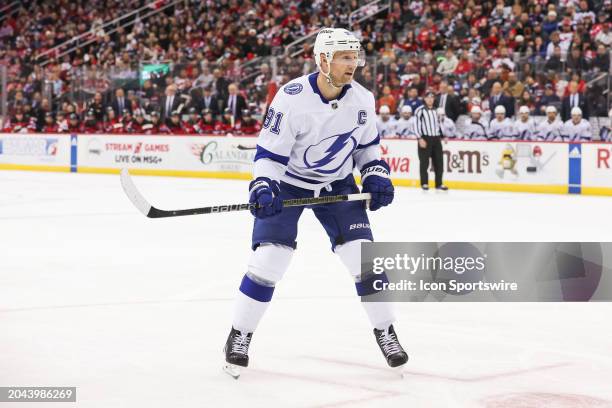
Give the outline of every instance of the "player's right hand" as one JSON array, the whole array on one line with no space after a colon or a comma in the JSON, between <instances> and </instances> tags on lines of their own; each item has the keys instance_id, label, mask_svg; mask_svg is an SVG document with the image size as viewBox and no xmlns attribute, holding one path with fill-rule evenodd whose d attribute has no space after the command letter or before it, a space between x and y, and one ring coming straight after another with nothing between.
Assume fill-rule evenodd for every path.
<instances>
[{"instance_id":1,"label":"player's right hand","mask_svg":"<svg viewBox=\"0 0 612 408\"><path fill-rule=\"evenodd\" d=\"M249 186L249 203L258 205L256 207L250 209L251 213L256 217L261 219L279 214L282 210L282 201L280 197L280 186L278 182L265 177L259 177L252 181Z\"/></svg>"},{"instance_id":2,"label":"player's right hand","mask_svg":"<svg viewBox=\"0 0 612 408\"><path fill-rule=\"evenodd\" d=\"M418 141L418 143L421 148L425 148L427 147L427 143L424 139L420 138Z\"/></svg>"}]
</instances>

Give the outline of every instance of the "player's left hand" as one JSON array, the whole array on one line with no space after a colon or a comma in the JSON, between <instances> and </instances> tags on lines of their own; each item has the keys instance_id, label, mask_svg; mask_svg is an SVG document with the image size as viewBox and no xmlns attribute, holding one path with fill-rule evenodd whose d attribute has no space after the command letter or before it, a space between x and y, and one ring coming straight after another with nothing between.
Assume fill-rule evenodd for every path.
<instances>
[{"instance_id":1,"label":"player's left hand","mask_svg":"<svg viewBox=\"0 0 612 408\"><path fill-rule=\"evenodd\" d=\"M393 201L394 195L394 188L389 177L390 171L389 166L382 160L375 160L368 163L361 169L363 192L372 194L369 206L370 210L375 211L384 206L388 205Z\"/></svg>"}]
</instances>

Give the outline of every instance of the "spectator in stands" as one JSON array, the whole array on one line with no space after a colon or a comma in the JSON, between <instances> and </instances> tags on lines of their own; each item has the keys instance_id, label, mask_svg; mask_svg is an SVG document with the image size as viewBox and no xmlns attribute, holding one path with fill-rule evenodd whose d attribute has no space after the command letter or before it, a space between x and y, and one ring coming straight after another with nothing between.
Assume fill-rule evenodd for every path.
<instances>
[{"instance_id":1,"label":"spectator in stands","mask_svg":"<svg viewBox=\"0 0 612 408\"><path fill-rule=\"evenodd\" d=\"M436 96L435 103L435 107L443 109L446 117L455 122L460 114L461 105L460 107L460 98L455 94L454 87L446 81L441 81L439 87L440 93Z\"/></svg>"},{"instance_id":2,"label":"spectator in stands","mask_svg":"<svg viewBox=\"0 0 612 408\"><path fill-rule=\"evenodd\" d=\"M228 95L225 100L224 107L229 109L235 122L241 119L243 109L247 109L248 106L245 99L238 91L238 87L234 82L228 86Z\"/></svg>"},{"instance_id":3,"label":"spectator in stands","mask_svg":"<svg viewBox=\"0 0 612 408\"><path fill-rule=\"evenodd\" d=\"M415 112L417 108L421 106L423 103L422 99L418 97L418 92L416 87L413 86L409 88L408 95L408 99L404 101L404 105L407 105L411 107L413 113L414 112Z\"/></svg>"},{"instance_id":4,"label":"spectator in stands","mask_svg":"<svg viewBox=\"0 0 612 408\"><path fill-rule=\"evenodd\" d=\"M610 73L610 45L607 49L603 43L598 45L597 49L597 53L593 61L592 67L600 72L606 73Z\"/></svg>"},{"instance_id":5,"label":"spectator in stands","mask_svg":"<svg viewBox=\"0 0 612 408\"><path fill-rule=\"evenodd\" d=\"M505 95L502 91L502 87L500 82L494 82L491 92L491 95L489 99L489 109L493 111L497 105L501 105L505 107L506 113L506 117L513 117L515 112L515 103L514 99L510 96Z\"/></svg>"},{"instance_id":6,"label":"spectator in stands","mask_svg":"<svg viewBox=\"0 0 612 408\"><path fill-rule=\"evenodd\" d=\"M503 88L505 92L509 93L514 99L520 98L523 93L525 86L522 82L518 80L516 72L510 72L508 75L508 80L504 84Z\"/></svg>"},{"instance_id":7,"label":"spectator in stands","mask_svg":"<svg viewBox=\"0 0 612 408\"><path fill-rule=\"evenodd\" d=\"M572 108L577 107L581 109L581 118L588 120L589 116L588 104L584 95L578 92L578 83L575 81L571 81L568 86L568 95L562 100L561 109L561 117L564 122L570 120Z\"/></svg>"},{"instance_id":8,"label":"spectator in stands","mask_svg":"<svg viewBox=\"0 0 612 408\"><path fill-rule=\"evenodd\" d=\"M229 82L223 75L222 71L219 69L215 69L213 72L214 79L213 82L214 93L219 96L223 100L225 100L228 94L228 90Z\"/></svg>"},{"instance_id":9,"label":"spectator in stands","mask_svg":"<svg viewBox=\"0 0 612 408\"><path fill-rule=\"evenodd\" d=\"M389 107L391 114L395 114L397 111L397 102L396 98L392 95L390 86L384 86L382 91L383 95L379 98L378 102L378 106L382 107L383 106L385 105Z\"/></svg>"},{"instance_id":10,"label":"spectator in stands","mask_svg":"<svg viewBox=\"0 0 612 408\"><path fill-rule=\"evenodd\" d=\"M551 106L560 107L561 101L559 97L555 92L552 84L545 84L545 92L541 99L538 102L536 106L536 115L544 115L546 110L546 106Z\"/></svg>"},{"instance_id":11,"label":"spectator in stands","mask_svg":"<svg viewBox=\"0 0 612 408\"><path fill-rule=\"evenodd\" d=\"M569 72L576 72L581 73L589 70L590 65L587 61L582 54L581 49L577 46L573 46L566 62L566 69Z\"/></svg>"},{"instance_id":12,"label":"spectator in stands","mask_svg":"<svg viewBox=\"0 0 612 408\"><path fill-rule=\"evenodd\" d=\"M453 48L448 48L445 53L445 57L441 61L438 66L437 71L440 74L445 76L453 74L455 71L459 62L452 49Z\"/></svg>"},{"instance_id":13,"label":"spectator in stands","mask_svg":"<svg viewBox=\"0 0 612 408\"><path fill-rule=\"evenodd\" d=\"M543 68L548 71L553 71L558 72L563 68L562 53L561 47L557 45L553 49L553 53L546 62Z\"/></svg>"}]
</instances>

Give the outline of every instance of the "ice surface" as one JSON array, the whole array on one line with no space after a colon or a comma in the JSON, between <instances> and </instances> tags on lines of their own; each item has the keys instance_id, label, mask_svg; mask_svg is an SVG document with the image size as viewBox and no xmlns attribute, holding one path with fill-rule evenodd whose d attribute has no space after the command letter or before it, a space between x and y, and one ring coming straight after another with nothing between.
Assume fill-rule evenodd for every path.
<instances>
[{"instance_id":1,"label":"ice surface","mask_svg":"<svg viewBox=\"0 0 612 408\"><path fill-rule=\"evenodd\" d=\"M310 211L301 219L298 248L289 271L277 288L273 303L254 336L251 348L251 367L237 382L222 372L222 350L231 322L233 296L242 277L250 251L251 215L240 213L153 220L143 217L123 195L118 176L13 172L0 172L0 386L77 386L77 407L369 407L606 407L612 400L612 304L534 304L406 303L398 305L397 333L411 357L404 380L386 367L348 274L330 251L328 239ZM447 194L399 188L394 205L370 215L376 239L382 241L494 241L609 241L612 225L611 198L465 191L451 191ZM161 209L244 202L247 182L243 181L137 177L133 178L145 196ZM38 408L45 405L21 403L15 406ZM55 408L76 406L56 402Z\"/></svg>"}]
</instances>

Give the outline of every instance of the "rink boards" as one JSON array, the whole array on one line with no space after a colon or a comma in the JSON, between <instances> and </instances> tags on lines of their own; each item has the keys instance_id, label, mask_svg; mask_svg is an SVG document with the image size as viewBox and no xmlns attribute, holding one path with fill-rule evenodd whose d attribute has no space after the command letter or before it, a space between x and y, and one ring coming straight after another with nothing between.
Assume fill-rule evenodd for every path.
<instances>
[{"instance_id":1,"label":"rink boards","mask_svg":"<svg viewBox=\"0 0 612 408\"><path fill-rule=\"evenodd\" d=\"M76 172L85 173L117 173L126 166L134 174L191 177L250 179L257 138L249 137L189 136L38 134L0 134L0 169ZM516 142L492 141L451 141L443 143L445 183L451 188L549 193L612 195L612 143ZM381 154L391 168L394 185L415 187L419 185L419 166L416 140L383 139L380 144ZM430 185L433 181L433 173L430 173Z\"/></svg>"}]
</instances>

